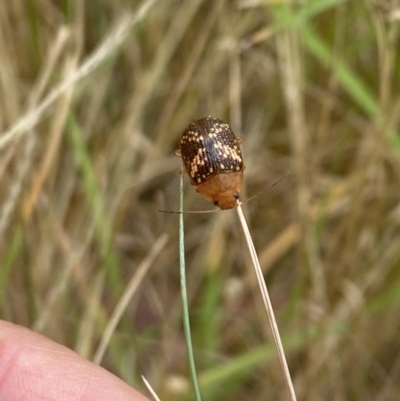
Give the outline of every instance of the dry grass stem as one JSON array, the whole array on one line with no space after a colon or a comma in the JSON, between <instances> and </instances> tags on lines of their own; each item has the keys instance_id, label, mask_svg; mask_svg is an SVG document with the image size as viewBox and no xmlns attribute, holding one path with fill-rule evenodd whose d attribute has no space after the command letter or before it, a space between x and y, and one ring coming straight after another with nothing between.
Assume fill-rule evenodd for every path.
<instances>
[{"instance_id":1,"label":"dry grass stem","mask_svg":"<svg viewBox=\"0 0 400 401\"><path fill-rule=\"evenodd\" d=\"M248 226L243 213L240 202L238 200L237 207L237 211L250 253L263 301L268 317L269 323L274 340L286 386L291 401L296 401L296 396L287 363L275 316L263 275L262 269L261 269Z\"/></svg>"},{"instance_id":2,"label":"dry grass stem","mask_svg":"<svg viewBox=\"0 0 400 401\"><path fill-rule=\"evenodd\" d=\"M100 364L106 350L108 344L117 325L120 320L122 315L145 276L154 261L166 244L168 240L168 235L163 233L154 244L147 256L138 267L128 284L121 298L115 308L113 313L108 322L92 361L97 364Z\"/></svg>"},{"instance_id":3,"label":"dry grass stem","mask_svg":"<svg viewBox=\"0 0 400 401\"><path fill-rule=\"evenodd\" d=\"M127 38L133 26L142 20L146 15L150 8L156 0L143 1L137 12L132 16L126 16L116 23L114 28L108 35L103 42L93 54L87 58L83 64L64 79L59 85L52 89L43 101L33 110L29 111L26 115L22 117L8 130L1 135L0 140L0 150L4 148L9 142L14 140L33 129L49 112L55 101L68 90L75 87L77 83L89 75L103 64L119 47Z\"/></svg>"},{"instance_id":4,"label":"dry grass stem","mask_svg":"<svg viewBox=\"0 0 400 401\"><path fill-rule=\"evenodd\" d=\"M149 391L156 401L160 401L160 399L150 384L144 376L142 376L142 379Z\"/></svg>"}]
</instances>

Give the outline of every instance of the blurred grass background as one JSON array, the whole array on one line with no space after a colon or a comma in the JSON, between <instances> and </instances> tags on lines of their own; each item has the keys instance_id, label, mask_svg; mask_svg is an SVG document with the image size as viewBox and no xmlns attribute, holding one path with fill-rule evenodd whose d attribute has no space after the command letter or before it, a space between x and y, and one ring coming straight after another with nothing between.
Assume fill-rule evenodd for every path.
<instances>
[{"instance_id":1,"label":"blurred grass background","mask_svg":"<svg viewBox=\"0 0 400 401\"><path fill-rule=\"evenodd\" d=\"M242 199L274 183L289 170L292 175L245 207L271 296L299 400L396 400L400 391L400 201L400 64L399 49L400 5L398 1L346 0L273 1L269 0L173 0L167 1L91 0L14 0L0 4L0 317L31 328L71 348L87 358L100 360L103 366L145 393L139 375L144 374L163 400L192 399L181 319L178 256L178 216L157 213L157 209L178 210L180 160L173 156L184 128L193 120L209 115L228 121L236 134L244 137L245 183ZM225 211L215 215L185 215L188 281L195 356L204 400L285 400L286 392L253 272L235 211ZM97 350L113 312L132 278L132 295L102 357ZM186 179L185 207L188 211L210 209Z\"/></svg>"}]
</instances>

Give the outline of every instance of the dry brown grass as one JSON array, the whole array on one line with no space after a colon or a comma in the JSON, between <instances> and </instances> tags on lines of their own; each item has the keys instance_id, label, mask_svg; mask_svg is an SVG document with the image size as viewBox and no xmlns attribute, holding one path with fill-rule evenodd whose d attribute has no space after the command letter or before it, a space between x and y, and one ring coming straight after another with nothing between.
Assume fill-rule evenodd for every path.
<instances>
[{"instance_id":1,"label":"dry brown grass","mask_svg":"<svg viewBox=\"0 0 400 401\"><path fill-rule=\"evenodd\" d=\"M189 385L185 347L182 334L178 268L178 221L176 216L156 213L158 209L177 210L180 161L173 154L185 125L209 114L230 122L236 134L244 137L246 196L266 187L290 170L292 175L263 196L246 205L250 226L267 280L299 400L396 399L400 381L398 334L400 301L400 141L400 63L399 50L400 4L395 1L371 1L319 0L300 2L291 10L285 2L184 0L134 2L125 0L82 1L0 1L0 251L0 317L30 327L92 359L109 320L129 281L156 243L167 232L169 239L137 288L111 338L101 364L144 392L139 376L144 373L162 399L178 399ZM234 211L185 217L188 276L195 351L202 390L206 400L276 400L286 396L265 316L249 265L249 258ZM195 211L209 207L187 183L184 208Z\"/></svg>"}]
</instances>

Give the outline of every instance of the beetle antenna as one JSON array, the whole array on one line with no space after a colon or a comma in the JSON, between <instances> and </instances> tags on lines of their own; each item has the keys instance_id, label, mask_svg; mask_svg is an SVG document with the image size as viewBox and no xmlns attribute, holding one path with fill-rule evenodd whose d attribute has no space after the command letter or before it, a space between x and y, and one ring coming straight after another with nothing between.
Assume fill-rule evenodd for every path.
<instances>
[{"instance_id":1,"label":"beetle antenna","mask_svg":"<svg viewBox=\"0 0 400 401\"><path fill-rule=\"evenodd\" d=\"M203 214L216 213L221 211L222 209L219 208L217 209L198 211L186 211L182 212L176 211L159 210L157 211L161 213L172 214ZM263 193L271 189L285 179L289 174L290 176L290 172L287 172L285 175L268 187L258 192L249 198L243 201L240 201L241 204L250 202L250 201L254 199Z\"/></svg>"},{"instance_id":2,"label":"beetle antenna","mask_svg":"<svg viewBox=\"0 0 400 401\"><path fill-rule=\"evenodd\" d=\"M285 175L275 182L270 186L258 192L254 195L249 198L245 199L247 200L242 201L242 203L246 203L249 202L257 197L262 194L262 193L271 189L285 179L289 174L290 176L290 172L287 172Z\"/></svg>"},{"instance_id":3,"label":"beetle antenna","mask_svg":"<svg viewBox=\"0 0 400 401\"><path fill-rule=\"evenodd\" d=\"M215 213L221 211L221 209L213 209L213 210L195 211L183 211L185 212L174 211L158 210L158 212L170 214L200 214Z\"/></svg>"}]
</instances>

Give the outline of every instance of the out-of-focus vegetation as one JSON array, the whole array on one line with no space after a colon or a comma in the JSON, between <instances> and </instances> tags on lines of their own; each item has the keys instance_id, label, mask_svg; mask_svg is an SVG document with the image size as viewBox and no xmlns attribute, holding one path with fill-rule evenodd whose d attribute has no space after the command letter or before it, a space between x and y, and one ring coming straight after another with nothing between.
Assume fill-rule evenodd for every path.
<instances>
[{"instance_id":1,"label":"out-of-focus vegetation","mask_svg":"<svg viewBox=\"0 0 400 401\"><path fill-rule=\"evenodd\" d=\"M270 185L289 171L291 176L246 206L248 219L270 292L299 400L396 400L400 391L400 135L400 5L397 1L347 0L280 1L256 0L163 0L155 1L101 0L17 0L0 2L0 295L0 317L32 328L93 360L109 320L128 283L166 233L168 240L146 270L109 342L100 364L144 392L140 374L147 376L162 400L192 398L182 326L178 266L178 215L157 213L157 209L178 210L180 160L173 156L183 129L193 120L212 114L230 123L235 133L244 137L245 185L242 199ZM285 400L286 393L267 322L235 211L213 214L185 216L188 285L195 353L203 396L208 400ZM210 209L186 179L185 207L188 211Z\"/></svg>"}]
</instances>

